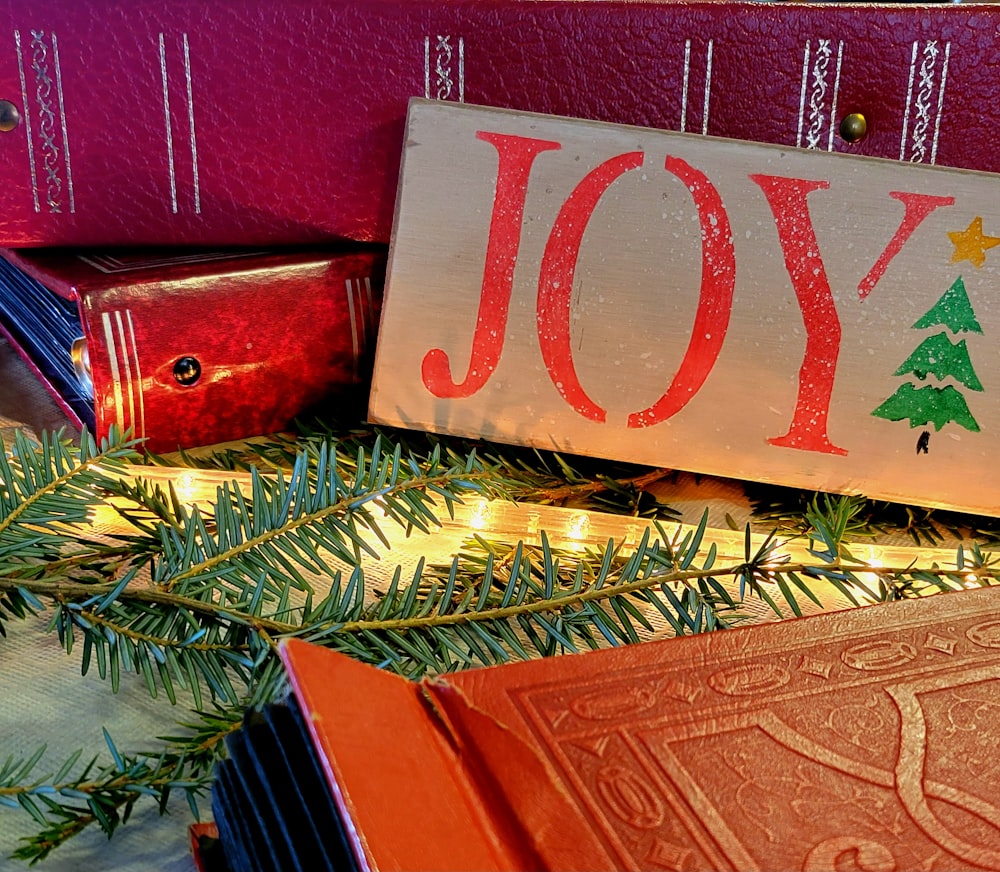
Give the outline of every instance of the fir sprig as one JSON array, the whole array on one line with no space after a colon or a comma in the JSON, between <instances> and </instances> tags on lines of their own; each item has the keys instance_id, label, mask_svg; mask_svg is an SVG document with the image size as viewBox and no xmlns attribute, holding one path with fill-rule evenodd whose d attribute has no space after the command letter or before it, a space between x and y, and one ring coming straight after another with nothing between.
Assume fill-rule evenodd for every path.
<instances>
[{"instance_id":1,"label":"fir sprig","mask_svg":"<svg viewBox=\"0 0 1000 872\"><path fill-rule=\"evenodd\" d=\"M183 791L192 802L206 790L225 735L239 727L245 705L266 703L284 692L276 650L282 638L297 636L409 676L639 641L653 636L725 629L745 620L747 604L758 599L778 617L801 614L806 601L820 608L825 587L858 604L922 595L931 590L995 583L1000 576L997 560L977 545L958 547L953 565L868 567L852 553L853 541L870 533L861 499L815 497L782 534L805 540L811 560L793 563L782 555L783 538L775 533L755 547L748 527L742 559L723 562L706 538L707 518L678 541L658 522L635 544L614 541L582 548L560 546L543 530L534 543L473 536L448 563L421 563L406 576L398 566L367 577L364 566L389 549L388 524L419 534L435 529L469 495L506 496L558 504L604 500L629 515L664 509L646 490L667 472L615 469L615 476L581 470L558 455L507 452L430 438L413 448L389 440L385 433L353 433L345 440L314 433L295 450L281 439L258 451L247 486L227 480L207 509L187 506L174 490L125 474L136 455L120 433L98 447L86 435L78 451L57 437L45 437L37 448L19 436L0 468L0 625L43 611L66 652L80 651L82 671L95 670L117 690L123 671L141 675L153 696L162 692L173 703L185 689L203 714L155 753L124 754L106 737L112 764L79 766L75 756L50 777L36 777L40 753L0 768L0 802L31 813L42 830L15 853L21 859L36 860L93 823L113 834L143 796L163 805L171 791ZM112 497L131 532L101 539L88 527L92 509Z\"/></svg>"},{"instance_id":2,"label":"fir sprig","mask_svg":"<svg viewBox=\"0 0 1000 872\"><path fill-rule=\"evenodd\" d=\"M679 514L656 496L656 486L677 476L676 470L661 468L652 469L625 463L581 457L569 458L556 452L450 437L446 439L432 434L384 427L345 427L318 420L300 423L301 432L295 439L281 434L201 453L184 452L179 455L183 466L205 469L240 471L289 469L302 451L315 458L334 445L337 464L350 471L359 450L367 450L375 441L384 440L400 447L406 456L420 461L441 452L448 463L460 463L472 453L503 477L505 491L511 499L547 505L587 507L610 512L649 518L676 518ZM169 466L175 462L172 458L152 457L154 461Z\"/></svg>"},{"instance_id":3,"label":"fir sprig","mask_svg":"<svg viewBox=\"0 0 1000 872\"><path fill-rule=\"evenodd\" d=\"M81 766L82 749L70 755L55 773L36 775L45 750L43 746L26 760L16 761L10 758L0 767L0 806L23 810L37 823L39 830L12 853L11 858L37 863L70 839L95 824L110 838L130 817L137 802L147 800L155 801L161 814L165 814L171 794L181 793L195 819L199 817L198 801L207 795L212 782L214 764L222 753L224 738L241 727L243 709L230 709L202 715L200 723L186 725L192 732L182 737L164 737L165 747L157 754L126 754L119 750L107 730L102 732L111 763L99 766L97 755Z\"/></svg>"}]
</instances>

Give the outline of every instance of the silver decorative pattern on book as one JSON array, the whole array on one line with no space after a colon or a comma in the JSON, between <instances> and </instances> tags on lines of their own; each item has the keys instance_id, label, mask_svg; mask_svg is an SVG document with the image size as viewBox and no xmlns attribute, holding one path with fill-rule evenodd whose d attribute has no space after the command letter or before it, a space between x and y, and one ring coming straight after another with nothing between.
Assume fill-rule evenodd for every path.
<instances>
[{"instance_id":1,"label":"silver decorative pattern on book","mask_svg":"<svg viewBox=\"0 0 1000 872\"><path fill-rule=\"evenodd\" d=\"M916 163L936 163L937 152L950 56L951 42L946 42L942 47L936 39L924 42L923 49L916 40L912 45L905 111L900 143L900 159ZM928 155L928 137L930 139Z\"/></svg>"},{"instance_id":2,"label":"silver decorative pattern on book","mask_svg":"<svg viewBox=\"0 0 1000 872\"><path fill-rule=\"evenodd\" d=\"M41 212L44 205L49 213L76 212L68 131L64 105L61 70L56 33L31 30L29 44L23 45L20 31L14 31L28 149L29 171L31 176L34 211ZM36 125L31 124L33 114L36 118Z\"/></svg>"},{"instance_id":3,"label":"silver decorative pattern on book","mask_svg":"<svg viewBox=\"0 0 1000 872\"><path fill-rule=\"evenodd\" d=\"M796 146L833 151L844 46L842 41L836 43L836 59L834 64L834 41L827 39L819 39L813 52L811 41L807 41L804 47L797 137Z\"/></svg>"},{"instance_id":4,"label":"silver decorative pattern on book","mask_svg":"<svg viewBox=\"0 0 1000 872\"><path fill-rule=\"evenodd\" d=\"M460 37L453 44L451 35L438 35L433 39L428 35L424 40L424 96L428 99L449 100L465 102L465 51L464 38Z\"/></svg>"}]
</instances>

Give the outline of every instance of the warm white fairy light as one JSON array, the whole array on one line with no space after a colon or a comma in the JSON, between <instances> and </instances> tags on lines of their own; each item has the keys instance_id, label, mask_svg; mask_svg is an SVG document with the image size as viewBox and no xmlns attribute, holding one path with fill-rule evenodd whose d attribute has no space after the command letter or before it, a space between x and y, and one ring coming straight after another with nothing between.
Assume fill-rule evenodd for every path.
<instances>
[{"instance_id":1,"label":"warm white fairy light","mask_svg":"<svg viewBox=\"0 0 1000 872\"><path fill-rule=\"evenodd\" d=\"M183 471L173 479L173 487L179 501L184 504L190 506L194 505L205 498L202 485L195 471Z\"/></svg>"},{"instance_id":2,"label":"warm white fairy light","mask_svg":"<svg viewBox=\"0 0 1000 872\"><path fill-rule=\"evenodd\" d=\"M880 551L874 546L869 546L867 557L862 559L864 564L874 569L882 568L885 565L880 556ZM875 572L868 572L860 571L855 574L863 581L876 584L879 582L879 575Z\"/></svg>"},{"instance_id":3,"label":"warm white fairy light","mask_svg":"<svg viewBox=\"0 0 1000 872\"><path fill-rule=\"evenodd\" d=\"M565 527L565 534L568 539L578 541L588 538L591 526L591 521L590 516L586 513L578 512L571 515L566 522Z\"/></svg>"},{"instance_id":4,"label":"warm white fairy light","mask_svg":"<svg viewBox=\"0 0 1000 872\"><path fill-rule=\"evenodd\" d=\"M389 550L372 543L388 567L424 558L427 562L446 563L462 547L471 533L512 542L520 540L537 544L540 531L545 531L551 547L578 550L589 544L599 548L611 542L626 550L635 548L645 534L651 542L666 539L675 550L697 531L696 525L650 521L593 511L491 500L475 499L465 503L455 502L453 517L444 511L439 513L440 527L429 536L415 535L394 524L384 523L386 516L376 500L366 506L389 540ZM890 566L902 569L919 565L953 566L961 575L967 588L981 585L980 575L957 566L954 550L887 545L865 545L852 550L857 567L854 571L864 582L877 581L879 568ZM242 472L135 466L130 469L133 476L158 483L166 490L171 483L181 502L210 510L220 485L232 481L248 492L251 475ZM715 547L715 565L721 569L746 562L746 537L744 532L709 527L702 532L701 552ZM815 565L820 562L804 540L782 542L762 569L774 580L787 564ZM97 509L93 523L111 531L125 523L110 504ZM817 583L816 588L826 608L843 608L850 604L830 586ZM766 540L762 534L750 535L751 554L761 548ZM377 574L383 570L377 561L364 571Z\"/></svg>"},{"instance_id":5,"label":"warm white fairy light","mask_svg":"<svg viewBox=\"0 0 1000 872\"><path fill-rule=\"evenodd\" d=\"M472 506L468 522L470 527L474 530L480 531L488 529L492 512L490 502L486 500L480 500Z\"/></svg>"}]
</instances>

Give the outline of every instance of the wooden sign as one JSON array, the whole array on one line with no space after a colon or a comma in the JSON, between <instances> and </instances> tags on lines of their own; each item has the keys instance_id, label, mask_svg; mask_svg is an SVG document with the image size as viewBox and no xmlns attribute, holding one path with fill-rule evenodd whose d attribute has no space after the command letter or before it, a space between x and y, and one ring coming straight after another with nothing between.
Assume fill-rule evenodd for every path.
<instances>
[{"instance_id":1,"label":"wooden sign","mask_svg":"<svg viewBox=\"0 0 1000 872\"><path fill-rule=\"evenodd\" d=\"M370 415L377 422L735 477L1000 515L1000 177L661 131L416 100L410 108Z\"/></svg>"}]
</instances>

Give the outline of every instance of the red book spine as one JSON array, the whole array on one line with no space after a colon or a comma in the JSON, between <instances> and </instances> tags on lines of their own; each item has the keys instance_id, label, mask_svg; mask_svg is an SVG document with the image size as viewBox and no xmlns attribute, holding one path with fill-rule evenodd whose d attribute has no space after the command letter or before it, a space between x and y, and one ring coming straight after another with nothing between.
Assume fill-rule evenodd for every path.
<instances>
[{"instance_id":1,"label":"red book spine","mask_svg":"<svg viewBox=\"0 0 1000 872\"><path fill-rule=\"evenodd\" d=\"M474 0L236 0L206 5L177 0L3 0L0 4L4 48L0 52L0 243L8 246L148 244L277 244L341 238L388 241L407 100L419 96L988 171L1000 170L1000 153L992 146L998 115L992 71L1000 40L1000 6L905 5ZM866 118L866 134L852 143L839 134L842 119L857 112Z\"/></svg>"},{"instance_id":2,"label":"red book spine","mask_svg":"<svg viewBox=\"0 0 1000 872\"><path fill-rule=\"evenodd\" d=\"M78 302L82 332L86 340L94 392L95 431L103 436L113 424L130 429L149 451L162 452L276 432L290 426L296 417L335 400L364 382L380 304L385 264L384 250L375 249L294 251L278 254L243 252L158 255L140 252L75 255L64 252L5 251L3 256L54 293ZM16 335L3 329L16 345Z\"/></svg>"}]
</instances>

